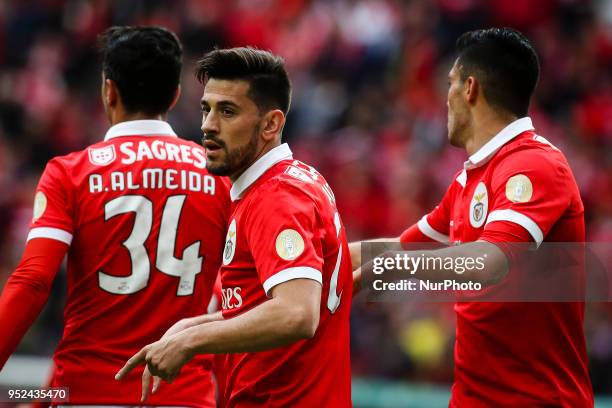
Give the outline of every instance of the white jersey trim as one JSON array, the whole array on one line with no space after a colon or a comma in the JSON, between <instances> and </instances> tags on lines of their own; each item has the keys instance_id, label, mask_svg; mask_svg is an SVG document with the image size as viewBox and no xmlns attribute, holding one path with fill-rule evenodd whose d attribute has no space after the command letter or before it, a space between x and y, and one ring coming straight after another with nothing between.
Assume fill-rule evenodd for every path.
<instances>
[{"instance_id":1,"label":"white jersey trim","mask_svg":"<svg viewBox=\"0 0 612 408\"><path fill-rule=\"evenodd\" d=\"M271 276L262 284L267 296L270 296L269 292L274 287L285 282L296 279L308 279L317 281L318 283L322 285L322 274L320 271L310 267L293 267L278 272Z\"/></svg>"},{"instance_id":2,"label":"white jersey trim","mask_svg":"<svg viewBox=\"0 0 612 408\"><path fill-rule=\"evenodd\" d=\"M280 161L293 158L292 153L287 143L284 143L270 150L243 172L233 184L230 190L231 201L235 201L241 198L246 189L250 186L269 169L274 165Z\"/></svg>"},{"instance_id":3,"label":"white jersey trim","mask_svg":"<svg viewBox=\"0 0 612 408\"><path fill-rule=\"evenodd\" d=\"M456 177L456 181L463 187L465 187L467 180L467 173L465 169Z\"/></svg>"},{"instance_id":4,"label":"white jersey trim","mask_svg":"<svg viewBox=\"0 0 612 408\"><path fill-rule=\"evenodd\" d=\"M38 238L47 238L57 240L65 243L69 245L72 243L73 235L61 229L48 227L38 227L36 228L32 228L28 234L26 242L30 241L31 239Z\"/></svg>"},{"instance_id":5,"label":"white jersey trim","mask_svg":"<svg viewBox=\"0 0 612 408\"><path fill-rule=\"evenodd\" d=\"M538 248L543 240L543 233L539 226L532 219L525 215L516 211L509 209L504 210L497 210L490 213L485 225L497 221L505 221L514 223L519 225L528 231L534 240Z\"/></svg>"},{"instance_id":6,"label":"white jersey trim","mask_svg":"<svg viewBox=\"0 0 612 408\"><path fill-rule=\"evenodd\" d=\"M176 133L173 130L169 123L158 120L133 120L129 121L121 122L111 127L107 132L105 136L104 141L117 137L134 135L143 136L166 136L177 137Z\"/></svg>"},{"instance_id":7,"label":"white jersey trim","mask_svg":"<svg viewBox=\"0 0 612 408\"><path fill-rule=\"evenodd\" d=\"M441 233L437 231L432 227L430 225L427 220L426 216L428 215L424 216L418 221L417 226L422 233L428 237L436 241L447 244L449 243L449 236Z\"/></svg>"},{"instance_id":8,"label":"white jersey trim","mask_svg":"<svg viewBox=\"0 0 612 408\"><path fill-rule=\"evenodd\" d=\"M469 169L481 166L485 163L502 147L511 140L523 133L530 130L534 130L532 122L529 117L523 117L509 124L491 139L476 152L470 156L468 160L464 164L464 169Z\"/></svg>"}]
</instances>

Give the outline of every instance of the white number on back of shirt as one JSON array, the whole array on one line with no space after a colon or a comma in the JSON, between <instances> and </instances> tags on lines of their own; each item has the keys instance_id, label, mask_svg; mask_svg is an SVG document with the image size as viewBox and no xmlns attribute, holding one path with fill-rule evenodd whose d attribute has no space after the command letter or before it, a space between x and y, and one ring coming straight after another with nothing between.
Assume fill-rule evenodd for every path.
<instances>
[{"instance_id":1,"label":"white number on back of shirt","mask_svg":"<svg viewBox=\"0 0 612 408\"><path fill-rule=\"evenodd\" d=\"M131 270L129 276L112 276L102 271L98 272L99 286L110 293L119 294L133 294L147 286L150 274L150 260L144 244L150 235L153 222L153 206L151 200L143 196L137 195L124 195L116 198L105 204L105 222L118 215L134 212L135 216L133 229L127 239L123 242L123 246L128 250L131 262ZM176 195L168 198L163 210L157 246L156 262L155 267L165 274L179 278L176 296L185 296L193 294L196 275L201 272L203 259L199 254L201 242L195 242L183 250L182 260L174 257L176 237L178 230L182 208L187 195Z\"/></svg>"}]
</instances>

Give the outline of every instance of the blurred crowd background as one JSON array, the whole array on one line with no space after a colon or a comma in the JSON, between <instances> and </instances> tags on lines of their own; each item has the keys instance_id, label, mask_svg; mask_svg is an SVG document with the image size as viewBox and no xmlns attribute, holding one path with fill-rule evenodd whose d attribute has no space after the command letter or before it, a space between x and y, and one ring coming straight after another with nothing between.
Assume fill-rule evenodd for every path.
<instances>
[{"instance_id":1,"label":"blurred crowd background","mask_svg":"<svg viewBox=\"0 0 612 408\"><path fill-rule=\"evenodd\" d=\"M62 155L101 140L108 127L100 99L100 66L95 47L97 35L110 25L162 25L176 32L184 44L185 54L181 101L168 119L182 137L199 141L201 85L194 78L194 61L213 46L254 45L284 56L294 85L293 101L285 136L298 158L318 168L332 185L350 239L397 235L435 205L466 158L464 151L448 146L446 131L447 73L454 59L453 50L456 37L468 30L493 26L516 27L533 40L541 59L542 73L530 114L539 133L565 151L577 179L586 208L588 241L612 241L612 0L428 0L175 0L171 1L47 0L0 0L0 288L19 261L30 222L34 188L47 160L56 155ZM447 384L452 380L452 350L454 339L454 315L451 304L424 305L366 304L356 301L352 321L353 373L364 377ZM593 382L598 394L612 394L612 306L605 304L589 304L586 325ZM60 275L46 310L20 346L21 353L51 355L60 334L65 281Z\"/></svg>"}]
</instances>

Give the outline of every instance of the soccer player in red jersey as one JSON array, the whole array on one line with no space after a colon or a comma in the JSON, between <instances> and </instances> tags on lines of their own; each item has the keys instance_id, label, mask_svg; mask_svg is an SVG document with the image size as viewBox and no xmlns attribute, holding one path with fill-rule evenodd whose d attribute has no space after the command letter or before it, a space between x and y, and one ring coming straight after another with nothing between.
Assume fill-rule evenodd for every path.
<instances>
[{"instance_id":1,"label":"soccer player in red jersey","mask_svg":"<svg viewBox=\"0 0 612 408\"><path fill-rule=\"evenodd\" d=\"M197 353L227 353L223 373L225 377L223 401L225 407L351 407L350 382L349 320L352 286L352 273L346 237L330 187L315 169L294 159L288 144L281 144L281 134L290 102L290 83L281 59L267 52L248 48L213 50L199 62L198 77L205 87L202 99L204 143L207 155L207 167L211 173L229 176L233 183L230 193L234 206L227 234L221 269L222 293L222 320L198 324L146 346L130 360L118 374L119 379L136 366L146 362L151 373L171 382L177 376L182 365Z\"/></svg>"},{"instance_id":2,"label":"soccer player in red jersey","mask_svg":"<svg viewBox=\"0 0 612 408\"><path fill-rule=\"evenodd\" d=\"M142 383L139 375L127 376L128 388L116 382L113 377L125 360L145 344L157 339L178 320L205 313L220 264L231 204L227 179L209 174L206 168L205 151L200 145L178 138L164 118L179 97L182 50L176 35L164 29L152 27L114 27L101 36L103 63L102 99L111 126L103 140L84 150L50 160L36 190L33 219L22 260L4 288L0 302L0 367L4 363L46 302L52 282L64 256L68 254L67 270L68 292L64 315L65 325L63 336L53 358L55 366L51 386L69 387L69 405L140 405L141 396L136 389ZM203 407L216 406L211 374L197 361L184 367L182 376L172 385L161 388L149 402L157 405Z\"/></svg>"},{"instance_id":3,"label":"soccer player in red jersey","mask_svg":"<svg viewBox=\"0 0 612 408\"><path fill-rule=\"evenodd\" d=\"M585 242L584 209L576 182L564 155L536 132L527 114L529 103L539 75L538 57L529 40L515 30L494 28L465 33L457 41L458 56L449 74L448 109L448 133L451 144L465 149L470 157L456 175L439 205L416 224L407 229L396 241L407 243L442 242L453 246L425 252L430 256L461 258L484 257L484 270L460 274L444 269L416 270L414 276L439 281L450 279L457 281L497 282L520 271L514 261L522 250L506 243L523 242L538 246L543 242ZM573 408L593 406L593 395L587 368L587 358L583 326L584 302L534 303L512 303L460 302L455 305L457 320L455 354L455 381L452 388L451 407L538 407L549 406ZM361 265L361 243L351 243L353 267ZM355 279L359 281L361 270L355 271Z\"/></svg>"}]
</instances>

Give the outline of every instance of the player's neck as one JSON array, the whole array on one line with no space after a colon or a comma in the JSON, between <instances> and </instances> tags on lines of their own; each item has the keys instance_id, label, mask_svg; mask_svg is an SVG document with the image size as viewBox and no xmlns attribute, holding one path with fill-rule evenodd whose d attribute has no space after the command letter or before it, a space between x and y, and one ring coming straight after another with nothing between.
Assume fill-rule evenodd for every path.
<instances>
[{"instance_id":1,"label":"player's neck","mask_svg":"<svg viewBox=\"0 0 612 408\"><path fill-rule=\"evenodd\" d=\"M166 114L159 114L155 115L147 114L140 112L133 113L129 113L122 111L123 112L115 111L110 117L111 126L115 125L119 123L124 122L138 120L155 120L166 121Z\"/></svg>"},{"instance_id":2,"label":"player's neck","mask_svg":"<svg viewBox=\"0 0 612 408\"><path fill-rule=\"evenodd\" d=\"M245 163L243 167L239 170L233 174L229 175L229 180L233 183L247 170L256 162L262 157L270 151L281 144L280 140L276 140L271 142L266 143L258 149L258 153L249 162Z\"/></svg>"},{"instance_id":3,"label":"player's neck","mask_svg":"<svg viewBox=\"0 0 612 408\"><path fill-rule=\"evenodd\" d=\"M480 115L482 117L475 118L472 131L472 137L468 139L465 145L466 151L469 157L475 153L509 124L516 120L516 117L508 115L491 114Z\"/></svg>"}]
</instances>

